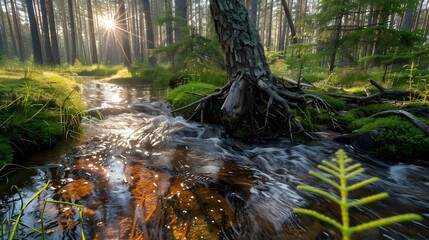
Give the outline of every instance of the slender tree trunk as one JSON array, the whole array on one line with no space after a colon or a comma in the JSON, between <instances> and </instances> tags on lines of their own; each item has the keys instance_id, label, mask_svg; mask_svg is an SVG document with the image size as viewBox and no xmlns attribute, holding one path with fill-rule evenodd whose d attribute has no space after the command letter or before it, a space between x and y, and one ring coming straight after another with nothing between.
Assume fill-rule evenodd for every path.
<instances>
[{"instance_id":1,"label":"slender tree trunk","mask_svg":"<svg viewBox=\"0 0 429 240\"><path fill-rule=\"evenodd\" d=\"M2 5L0 0L0 15L2 26L2 34L3 32L2 38L3 48L3 52L7 57L8 55L8 44L7 35L6 26L4 18L4 14L2 8L3 10Z\"/></svg>"},{"instance_id":2,"label":"slender tree trunk","mask_svg":"<svg viewBox=\"0 0 429 240\"><path fill-rule=\"evenodd\" d=\"M43 33L44 41L45 57L45 61L43 61L47 64L53 64L53 57L50 39L49 32L49 27L47 13L46 4L46 0L40 0L41 10L42 19Z\"/></svg>"},{"instance_id":3,"label":"slender tree trunk","mask_svg":"<svg viewBox=\"0 0 429 240\"><path fill-rule=\"evenodd\" d=\"M184 0L175 0L175 17L177 18L181 18L184 20L176 20L175 25L175 42L176 42L180 41L183 37L183 30L182 28L187 26L187 20L186 1Z\"/></svg>"},{"instance_id":4,"label":"slender tree trunk","mask_svg":"<svg viewBox=\"0 0 429 240\"><path fill-rule=\"evenodd\" d=\"M56 26L54 16L53 8L53 4L52 0L46 0L46 7L49 24L49 31L51 43L53 62L53 63L58 64L60 64L60 58L58 42L57 37Z\"/></svg>"},{"instance_id":5,"label":"slender tree trunk","mask_svg":"<svg viewBox=\"0 0 429 240\"><path fill-rule=\"evenodd\" d=\"M120 29L121 41L123 58L123 62L125 66L130 67L132 62L130 45L129 40L129 34L128 30L126 12L124 0L119 0L119 7L118 12L119 16L117 17L118 21L118 25Z\"/></svg>"},{"instance_id":6,"label":"slender tree trunk","mask_svg":"<svg viewBox=\"0 0 429 240\"><path fill-rule=\"evenodd\" d=\"M11 36L12 42L14 53L16 55L18 54L18 50L17 49L15 37L13 29L13 25L11 21L8 8L8 4L7 4L6 0L4 0L4 2L6 13L7 18L9 27L9 31Z\"/></svg>"},{"instance_id":7,"label":"slender tree trunk","mask_svg":"<svg viewBox=\"0 0 429 240\"><path fill-rule=\"evenodd\" d=\"M23 40L20 27L20 22L19 17L17 14L14 1L12 0L9 2L11 3L11 7L14 25L18 43L19 51L19 56L21 61L23 61L26 59L24 43Z\"/></svg>"},{"instance_id":8,"label":"slender tree trunk","mask_svg":"<svg viewBox=\"0 0 429 240\"><path fill-rule=\"evenodd\" d=\"M152 19L149 0L142 0L143 5L143 9L145 21L146 37L146 48L149 52L155 48L155 43L154 36ZM148 60L151 65L152 65L156 64L156 60L155 56L150 56Z\"/></svg>"},{"instance_id":9,"label":"slender tree trunk","mask_svg":"<svg viewBox=\"0 0 429 240\"><path fill-rule=\"evenodd\" d=\"M257 25L257 20L258 0L251 0L251 4L250 19L254 26L256 27Z\"/></svg>"},{"instance_id":10,"label":"slender tree trunk","mask_svg":"<svg viewBox=\"0 0 429 240\"><path fill-rule=\"evenodd\" d=\"M89 42L91 57L91 63L94 64L98 64L97 48L96 43L95 37L94 22L92 9L91 0L87 0L88 20L89 38Z\"/></svg>"},{"instance_id":11,"label":"slender tree trunk","mask_svg":"<svg viewBox=\"0 0 429 240\"><path fill-rule=\"evenodd\" d=\"M28 14L30 26L33 53L34 64L39 65L43 64L43 59L40 41L38 30L39 29L37 23L34 12L33 4L33 0L26 0L26 2Z\"/></svg>"},{"instance_id":12,"label":"slender tree trunk","mask_svg":"<svg viewBox=\"0 0 429 240\"><path fill-rule=\"evenodd\" d=\"M61 18L61 22L63 35L65 54L65 60L67 63L71 63L70 54L70 50L69 37L67 21L66 16L67 16L65 8L65 1L61 1L60 6Z\"/></svg>"},{"instance_id":13,"label":"slender tree trunk","mask_svg":"<svg viewBox=\"0 0 429 240\"><path fill-rule=\"evenodd\" d=\"M296 44L298 41L296 34L297 34L296 31L295 25L294 25L292 17L289 6L288 5L286 1L287 0L281 0L285 15L286 19L287 19L291 34L292 42L294 44Z\"/></svg>"},{"instance_id":14,"label":"slender tree trunk","mask_svg":"<svg viewBox=\"0 0 429 240\"><path fill-rule=\"evenodd\" d=\"M340 35L342 26L342 22L343 14L339 14L341 15L337 17L335 22L336 26L332 41L332 52L330 58L330 63L328 72L329 72L330 75L334 70L335 66L336 56L338 50L340 39Z\"/></svg>"},{"instance_id":15,"label":"slender tree trunk","mask_svg":"<svg viewBox=\"0 0 429 240\"><path fill-rule=\"evenodd\" d=\"M270 52L272 45L272 37L273 15L273 9L274 5L273 0L271 0L270 3L269 21L268 26L268 35L267 40L266 47Z\"/></svg>"},{"instance_id":16,"label":"slender tree trunk","mask_svg":"<svg viewBox=\"0 0 429 240\"><path fill-rule=\"evenodd\" d=\"M68 4L70 20L71 46L71 52L70 56L71 60L71 64L74 65L77 56L76 37L76 31L74 15L73 0L68 0Z\"/></svg>"}]
</instances>

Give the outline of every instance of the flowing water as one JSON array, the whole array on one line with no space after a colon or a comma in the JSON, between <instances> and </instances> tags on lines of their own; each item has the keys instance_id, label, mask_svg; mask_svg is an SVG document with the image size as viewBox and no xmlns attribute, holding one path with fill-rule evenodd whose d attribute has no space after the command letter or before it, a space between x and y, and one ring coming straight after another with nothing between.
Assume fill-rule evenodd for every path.
<instances>
[{"instance_id":1,"label":"flowing water","mask_svg":"<svg viewBox=\"0 0 429 240\"><path fill-rule=\"evenodd\" d=\"M334 158L336 149L342 148L357 162L361 162L368 171L355 181L378 175L382 180L353 193L351 197L358 198L383 191L390 193L390 198L352 210L351 224L355 225L382 217L411 212L423 215L426 220L393 225L354 235L353 239L429 239L429 166L421 164L386 164L356 154L346 146L326 140L310 145L292 145L286 139L273 143L246 144L228 137L220 127L186 121L182 118L169 115L168 106L162 103L164 92L147 85L129 84L125 85L97 82L84 83L82 88L92 117L85 118L83 139L72 147L66 145L28 159L38 165L20 172L8 183L3 183L0 213L1 218L16 218L20 208L51 178L49 188L27 207L22 216L23 222L36 228L41 228L40 214L44 212L43 220L46 239L81 239L81 229L88 239L340 239L339 233L329 226L313 218L294 214L291 210L296 207L311 208L339 220L339 208L322 198L299 191L296 187L303 184L324 188L329 187L308 174L308 170L315 169L322 160ZM23 226L17 233L20 239L42 239L41 235ZM85 206L81 218L77 208L69 205L48 203L43 210L43 199L71 202ZM8 189L13 182L21 188L21 193L11 193Z\"/></svg>"}]
</instances>

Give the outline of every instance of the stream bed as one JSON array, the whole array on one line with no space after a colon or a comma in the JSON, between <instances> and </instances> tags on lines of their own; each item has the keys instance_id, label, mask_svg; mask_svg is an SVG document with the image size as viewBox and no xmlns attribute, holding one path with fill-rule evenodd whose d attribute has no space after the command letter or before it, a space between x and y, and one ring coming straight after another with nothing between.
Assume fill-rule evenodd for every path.
<instances>
[{"instance_id":1,"label":"stream bed","mask_svg":"<svg viewBox=\"0 0 429 240\"><path fill-rule=\"evenodd\" d=\"M341 235L330 226L313 218L293 213L292 208L301 207L313 209L340 220L338 206L320 197L297 190L297 185L309 185L329 190L328 186L308 174L308 170L315 170L320 162L335 157L335 152L342 147L354 161L361 163L367 171L356 181L375 176L382 180L350 194L353 199L384 191L390 194L389 198L351 210L351 224L355 225L383 217L405 213L419 213L426 219L421 222L409 222L391 225L354 235L351 239L429 239L429 166L422 164L385 163L357 154L347 146L336 143L328 139L317 143L293 145L286 139L271 143L248 144L232 139L218 126L189 122L182 118L169 115L169 106L162 102L166 91L143 84L119 84L93 81L83 84L82 90L91 114L83 121L84 129L82 138L71 146L66 144L50 151L29 157L32 170L22 170L0 188L0 219L16 218L20 209L50 178L51 184L41 195L27 207L22 216L23 222L36 228L41 228L40 216L43 211L45 239L82 239L82 231L87 239L341 239ZM42 239L41 234L27 227L22 227L17 233L19 239ZM43 198L70 202L85 206L81 215L77 208L69 205L48 203L43 210ZM9 189L15 183L20 189L20 194Z\"/></svg>"}]
</instances>

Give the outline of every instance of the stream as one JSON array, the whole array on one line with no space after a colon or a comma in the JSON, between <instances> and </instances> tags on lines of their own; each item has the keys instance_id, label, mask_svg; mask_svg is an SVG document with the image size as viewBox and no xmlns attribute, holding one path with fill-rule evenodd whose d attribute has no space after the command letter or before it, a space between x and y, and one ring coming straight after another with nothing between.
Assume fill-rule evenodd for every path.
<instances>
[{"instance_id":1,"label":"stream","mask_svg":"<svg viewBox=\"0 0 429 240\"><path fill-rule=\"evenodd\" d=\"M167 91L144 84L120 84L93 81L82 84L82 91L91 114L83 120L84 129L81 139L61 145L52 150L35 154L27 159L31 170L21 170L0 188L0 219L16 218L20 208L50 179L50 186L27 207L22 216L21 221L37 229L41 228L40 216L43 211L45 239L82 239L82 231L87 239L341 239L340 233L331 226L310 217L293 213L292 209L298 207L310 208L340 220L339 207L321 197L297 190L297 185L309 185L334 191L314 177L308 174L308 170L316 170L320 161L332 159L338 149L343 148L351 159L362 164L366 172L353 180L357 181L377 175L381 180L353 192L350 197L359 198L384 191L390 194L389 198L351 210L351 226L388 216L405 213L420 213L426 220L391 225L353 235L351 239L429 239L429 165L420 162L415 164L384 163L356 153L350 148L327 139L317 143L293 145L285 138L273 143L247 144L231 138L218 126L189 122L181 117L175 117L169 114L169 106L162 101ZM21 239L42 239L41 234L27 227L22 226L16 236ZM48 203L43 210L43 198L70 202L85 206L82 213L72 205ZM20 194L9 189L14 184L20 188Z\"/></svg>"}]
</instances>

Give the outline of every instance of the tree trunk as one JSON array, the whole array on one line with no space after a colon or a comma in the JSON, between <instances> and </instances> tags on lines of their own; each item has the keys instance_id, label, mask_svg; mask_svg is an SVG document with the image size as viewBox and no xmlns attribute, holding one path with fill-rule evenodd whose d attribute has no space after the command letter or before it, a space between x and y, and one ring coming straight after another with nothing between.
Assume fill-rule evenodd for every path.
<instances>
[{"instance_id":1,"label":"tree trunk","mask_svg":"<svg viewBox=\"0 0 429 240\"><path fill-rule=\"evenodd\" d=\"M250 2L251 7L250 10L251 8L250 15L250 19L254 26L256 27L257 21L257 12L258 6L257 8L258 2L258 0L251 0L251 4Z\"/></svg>"},{"instance_id":2,"label":"tree trunk","mask_svg":"<svg viewBox=\"0 0 429 240\"><path fill-rule=\"evenodd\" d=\"M240 0L232 0L228 2L221 0L211 0L211 9L216 31L218 34L221 47L225 55L225 61L231 86L227 97L221 109L223 115L223 119L227 121L227 125L235 125L234 122L240 122L245 118L249 117L246 124L251 125L254 119L254 111L257 92L258 81L267 82L272 82L272 76L264 54L263 46L260 43L258 34L255 27L249 21L247 12Z\"/></svg>"},{"instance_id":3,"label":"tree trunk","mask_svg":"<svg viewBox=\"0 0 429 240\"><path fill-rule=\"evenodd\" d=\"M70 22L71 48L70 59L71 57L71 64L74 65L77 56L76 39L76 31L74 15L73 0L68 0L69 14L70 18Z\"/></svg>"},{"instance_id":4,"label":"tree trunk","mask_svg":"<svg viewBox=\"0 0 429 240\"><path fill-rule=\"evenodd\" d=\"M14 25L15 27L15 31L17 38L19 50L19 56L21 61L23 61L26 59L25 50L24 44L21 32L21 28L20 24L19 15L18 16L15 8L15 4L13 0L11 0L10 3L11 3L11 7Z\"/></svg>"},{"instance_id":5,"label":"tree trunk","mask_svg":"<svg viewBox=\"0 0 429 240\"><path fill-rule=\"evenodd\" d=\"M53 8L53 4L52 0L46 0L46 7L49 24L49 31L51 43L53 62L55 64L60 64L60 58L58 42L57 37L56 26L54 16Z\"/></svg>"},{"instance_id":6,"label":"tree trunk","mask_svg":"<svg viewBox=\"0 0 429 240\"><path fill-rule=\"evenodd\" d=\"M14 53L15 54L19 53L17 51L17 50L15 37L13 29L13 25L11 21L8 8L8 4L7 4L6 0L4 0L5 7L6 13L5 11L7 18L9 27L9 31L12 39L12 42Z\"/></svg>"},{"instance_id":7,"label":"tree trunk","mask_svg":"<svg viewBox=\"0 0 429 240\"><path fill-rule=\"evenodd\" d=\"M286 18L287 19L291 34L292 39L292 43L295 44L297 43L296 30L295 26L293 22L289 7L286 1L287 0L281 0L284 11Z\"/></svg>"},{"instance_id":8,"label":"tree trunk","mask_svg":"<svg viewBox=\"0 0 429 240\"><path fill-rule=\"evenodd\" d=\"M71 63L70 54L69 36L67 23L66 16L67 16L65 8L65 2L63 1L61 1L60 8L61 18L61 22L63 35L65 54L65 62L70 63Z\"/></svg>"},{"instance_id":9,"label":"tree trunk","mask_svg":"<svg viewBox=\"0 0 429 240\"><path fill-rule=\"evenodd\" d=\"M38 30L39 29L36 20L34 12L33 1L31 0L26 0L28 15L30 24L31 36L33 52L33 57L35 65L39 65L43 64L43 59L40 41Z\"/></svg>"},{"instance_id":10,"label":"tree trunk","mask_svg":"<svg viewBox=\"0 0 429 240\"><path fill-rule=\"evenodd\" d=\"M145 20L146 36L146 40L147 48L145 48L149 51L154 49L155 47L154 40L154 36L152 19L149 0L143 0L143 8ZM155 56L151 56L148 53L149 57L149 62L152 66L156 64L156 60Z\"/></svg>"},{"instance_id":11,"label":"tree trunk","mask_svg":"<svg viewBox=\"0 0 429 240\"><path fill-rule=\"evenodd\" d=\"M3 52L1 53L8 55L8 46L6 34L6 25L4 19L4 15L2 10L0 10L0 15L2 27L1 32L2 30L2 40ZM2 9L2 5L0 0L0 9Z\"/></svg>"},{"instance_id":12,"label":"tree trunk","mask_svg":"<svg viewBox=\"0 0 429 240\"><path fill-rule=\"evenodd\" d=\"M90 50L91 56L91 60L92 64L98 64L97 48L96 43L95 37L94 22L92 9L91 0L87 0L88 16L88 22L89 36Z\"/></svg>"},{"instance_id":13,"label":"tree trunk","mask_svg":"<svg viewBox=\"0 0 429 240\"><path fill-rule=\"evenodd\" d=\"M50 39L49 34L49 28L48 21L46 4L46 0L40 0L41 9L42 21L43 33L44 41L45 57L45 61L43 61L47 64L53 64L53 57Z\"/></svg>"},{"instance_id":14,"label":"tree trunk","mask_svg":"<svg viewBox=\"0 0 429 240\"><path fill-rule=\"evenodd\" d=\"M123 62L125 66L130 67L132 61L131 56L131 52L129 40L129 35L126 17L126 12L124 0L119 0L119 5L118 14L119 14L117 18L118 20L118 24L120 32L121 40L121 50L123 58Z\"/></svg>"},{"instance_id":15,"label":"tree trunk","mask_svg":"<svg viewBox=\"0 0 429 240\"><path fill-rule=\"evenodd\" d=\"M183 37L183 30L182 28L187 26L187 20L186 1L184 0L175 0L175 17L177 18L181 18L180 20L176 20L175 25L175 42L176 42L180 41Z\"/></svg>"}]
</instances>

